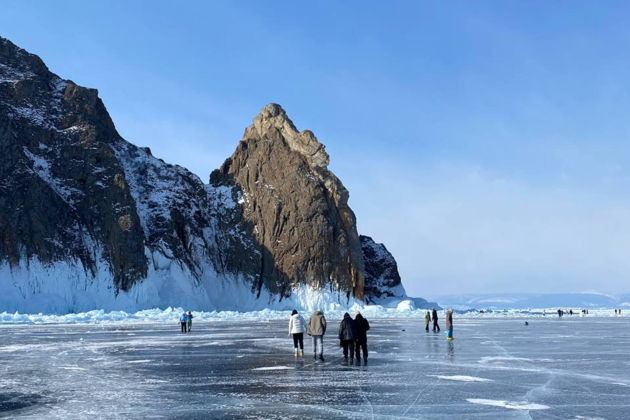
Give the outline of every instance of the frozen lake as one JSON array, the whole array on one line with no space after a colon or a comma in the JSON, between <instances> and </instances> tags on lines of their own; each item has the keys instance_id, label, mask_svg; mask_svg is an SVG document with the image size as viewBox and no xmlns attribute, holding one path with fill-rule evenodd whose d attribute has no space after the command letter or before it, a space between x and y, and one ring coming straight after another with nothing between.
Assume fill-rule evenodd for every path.
<instances>
[{"instance_id":1,"label":"frozen lake","mask_svg":"<svg viewBox=\"0 0 630 420\"><path fill-rule=\"evenodd\" d=\"M144 323L120 325L112 324L0 325L0 416L34 418L87 418L95 415L126 418L423 418L432 419L477 418L499 419L522 418L547 419L630 418L630 320L618 318L582 318L575 316L559 320L553 317L532 319L526 328L523 319L455 319L455 342L447 342L442 334L425 333L419 319L397 320L371 319L369 365L344 367L336 335L338 319L329 319L325 363L313 361L310 340L305 340L305 358L295 358L285 321L196 321L191 334L181 335L177 324Z\"/></svg>"}]
</instances>

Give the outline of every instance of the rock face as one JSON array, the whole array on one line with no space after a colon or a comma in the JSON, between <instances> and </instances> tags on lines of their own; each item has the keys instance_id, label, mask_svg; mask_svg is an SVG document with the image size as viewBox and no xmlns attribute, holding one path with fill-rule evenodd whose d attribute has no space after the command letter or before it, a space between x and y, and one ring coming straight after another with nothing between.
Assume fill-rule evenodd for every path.
<instances>
[{"instance_id":1,"label":"rock face","mask_svg":"<svg viewBox=\"0 0 630 420\"><path fill-rule=\"evenodd\" d=\"M118 133L95 89L81 87L50 72L40 59L0 37L0 293L0 310L65 312L92 309L138 309L160 306L186 306L192 309L257 309L283 303L308 308L311 297L303 295L304 290L345 299L374 300L381 296L400 295L400 280L392 258L358 237L353 211L348 206L348 191L327 168L329 156L310 130L299 132L279 105L267 104L247 129L235 152L211 177L208 185L187 170L153 157L150 151L127 142Z\"/></svg>"},{"instance_id":2,"label":"rock face","mask_svg":"<svg viewBox=\"0 0 630 420\"><path fill-rule=\"evenodd\" d=\"M324 147L310 131L299 132L279 104L266 105L246 130L234 154L217 170L212 173L210 180L213 186L236 187L243 197L243 219L237 223L250 227L261 249L260 272L258 289L264 285L270 290L287 297L296 285L306 284L318 289L328 286L363 299L364 290L364 263L354 214L348 206L348 193L338 178L327 169L329 158Z\"/></svg>"},{"instance_id":3,"label":"rock face","mask_svg":"<svg viewBox=\"0 0 630 420\"><path fill-rule=\"evenodd\" d=\"M94 272L97 258L90 244L97 242L109 261L114 284L118 288L125 290L135 281L147 276L142 229L121 166L111 148L120 139L109 116L95 90L81 87L52 75L38 57L27 53L6 40L0 40L0 162L0 259L15 265L21 260L35 256L45 263L69 257L80 260L86 270Z\"/></svg>"},{"instance_id":4,"label":"rock face","mask_svg":"<svg viewBox=\"0 0 630 420\"><path fill-rule=\"evenodd\" d=\"M394 258L384 245L374 242L372 238L368 236L360 235L363 256L365 263L365 293L368 302L377 302L385 300L389 298L402 298L406 297L406 293L402 285L396 262Z\"/></svg>"}]
</instances>

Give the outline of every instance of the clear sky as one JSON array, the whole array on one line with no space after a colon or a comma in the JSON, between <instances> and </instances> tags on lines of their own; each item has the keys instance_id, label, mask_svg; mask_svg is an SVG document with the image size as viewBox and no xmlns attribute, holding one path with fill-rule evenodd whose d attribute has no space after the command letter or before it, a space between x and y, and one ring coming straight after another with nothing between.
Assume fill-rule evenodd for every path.
<instances>
[{"instance_id":1,"label":"clear sky","mask_svg":"<svg viewBox=\"0 0 630 420\"><path fill-rule=\"evenodd\" d=\"M282 104L299 129L312 129L331 154L331 168L349 189L360 232L386 244L395 256L409 294L427 297L448 293L630 291L630 1L314 1L310 2L214 1L183 2L161 1L1 1L0 34L42 57L54 73L98 90L123 137L141 146L150 146L156 156L187 167L204 179L233 151L244 129L262 106L273 101Z\"/></svg>"}]
</instances>

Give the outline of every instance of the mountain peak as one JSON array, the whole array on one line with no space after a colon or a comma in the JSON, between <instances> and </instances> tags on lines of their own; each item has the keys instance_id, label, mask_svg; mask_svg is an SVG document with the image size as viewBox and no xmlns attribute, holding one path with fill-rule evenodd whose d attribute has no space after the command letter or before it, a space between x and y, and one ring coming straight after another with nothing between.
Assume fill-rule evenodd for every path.
<instances>
[{"instance_id":1,"label":"mountain peak","mask_svg":"<svg viewBox=\"0 0 630 420\"><path fill-rule=\"evenodd\" d=\"M37 76L50 76L50 72L44 63L39 57L24 50L16 45L6 38L0 37L0 68L0 80L15 80Z\"/></svg>"},{"instance_id":2,"label":"mountain peak","mask_svg":"<svg viewBox=\"0 0 630 420\"><path fill-rule=\"evenodd\" d=\"M303 155L312 167L326 168L329 163L329 156L325 150L325 146L317 140L313 132L309 130L299 131L295 126L282 107L279 104L271 103L263 107L259 113L254 119L252 125L246 129L244 139L257 139L276 140L281 141L282 138L291 149Z\"/></svg>"},{"instance_id":3,"label":"mountain peak","mask_svg":"<svg viewBox=\"0 0 630 420\"><path fill-rule=\"evenodd\" d=\"M263 118L270 118L278 116L282 116L286 118L286 113L282 106L278 104L274 103L269 103L263 107L259 113L258 117Z\"/></svg>"}]
</instances>

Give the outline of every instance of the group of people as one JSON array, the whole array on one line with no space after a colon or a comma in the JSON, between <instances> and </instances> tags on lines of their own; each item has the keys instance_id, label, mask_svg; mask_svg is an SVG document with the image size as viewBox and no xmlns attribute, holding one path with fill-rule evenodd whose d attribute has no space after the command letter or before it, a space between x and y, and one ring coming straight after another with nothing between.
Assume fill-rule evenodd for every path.
<instances>
[{"instance_id":1,"label":"group of people","mask_svg":"<svg viewBox=\"0 0 630 420\"><path fill-rule=\"evenodd\" d=\"M191 331L193 315L190 310L188 313L184 312L181 316L180 319L181 333L188 333Z\"/></svg>"},{"instance_id":2,"label":"group of people","mask_svg":"<svg viewBox=\"0 0 630 420\"><path fill-rule=\"evenodd\" d=\"M293 340L294 351L295 357L304 356L304 334L311 336L313 344L313 359L324 361L324 351L323 340L327 327L327 321L322 311L315 311L307 321L294 308L289 319L288 334ZM360 312L356 313L354 319L346 311L339 325L338 334L339 344L343 351L344 361L354 364L355 357L358 364L362 361L367 365L368 357L367 332L370 328L369 322ZM433 320L433 332L440 332L437 309L433 309L431 313L427 311L425 318L425 330L429 332L429 324ZM193 315L191 311L182 313L180 319L181 333L187 333L191 331ZM453 312L450 308L446 313L446 330L448 340L453 340Z\"/></svg>"},{"instance_id":3,"label":"group of people","mask_svg":"<svg viewBox=\"0 0 630 420\"><path fill-rule=\"evenodd\" d=\"M424 318L425 322L425 331L429 333L429 326L432 320L433 324L432 332L439 333L440 331L440 327L438 321L438 312L434 307L431 312L427 311ZM445 323L447 340L453 340L453 310L449 308L446 312Z\"/></svg>"},{"instance_id":4,"label":"group of people","mask_svg":"<svg viewBox=\"0 0 630 420\"><path fill-rule=\"evenodd\" d=\"M615 315L621 315L621 309L615 309Z\"/></svg>"},{"instance_id":5,"label":"group of people","mask_svg":"<svg viewBox=\"0 0 630 420\"><path fill-rule=\"evenodd\" d=\"M327 321L322 311L315 311L307 321L299 314L297 310L293 310L289 322L289 336L292 336L294 348L295 356L304 356L304 345L303 341L305 333L312 337L314 359L324 361L324 355L323 338L326 332L327 326ZM364 364L368 359L367 332L370 328L368 320L362 316L360 312L357 312L354 319L346 311L339 326L338 335L340 346L343 350L344 361L353 364L355 357L360 364L362 352Z\"/></svg>"}]
</instances>

